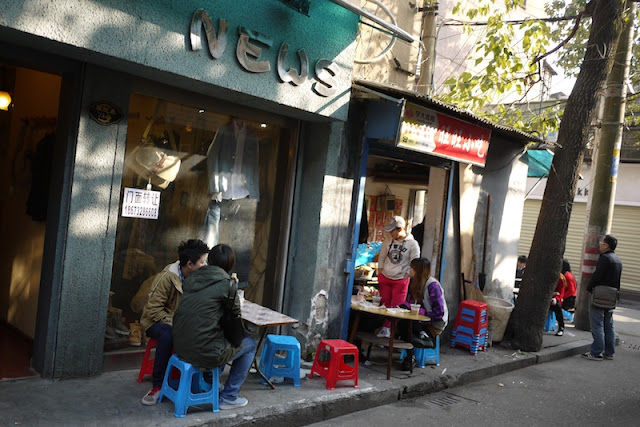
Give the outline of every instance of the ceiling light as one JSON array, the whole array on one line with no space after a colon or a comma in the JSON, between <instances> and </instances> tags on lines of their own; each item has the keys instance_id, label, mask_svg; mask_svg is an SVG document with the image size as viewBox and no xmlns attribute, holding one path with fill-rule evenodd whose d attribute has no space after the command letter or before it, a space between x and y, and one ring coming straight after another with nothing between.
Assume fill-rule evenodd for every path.
<instances>
[{"instance_id":1,"label":"ceiling light","mask_svg":"<svg viewBox=\"0 0 640 427\"><path fill-rule=\"evenodd\" d=\"M0 91L0 110L7 111L8 111L9 106L11 105L12 99L9 93L5 91Z\"/></svg>"}]
</instances>

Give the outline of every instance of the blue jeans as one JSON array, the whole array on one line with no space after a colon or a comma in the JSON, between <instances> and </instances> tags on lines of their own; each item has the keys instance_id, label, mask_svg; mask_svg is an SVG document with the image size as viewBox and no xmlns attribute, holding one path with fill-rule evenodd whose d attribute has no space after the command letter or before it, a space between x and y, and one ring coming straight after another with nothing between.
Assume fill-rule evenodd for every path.
<instances>
[{"instance_id":1,"label":"blue jeans","mask_svg":"<svg viewBox=\"0 0 640 427\"><path fill-rule=\"evenodd\" d=\"M598 356L603 354L609 356L614 355L615 349L615 336L613 324L613 310L603 309L591 306L590 309L590 316L591 330L593 338L593 342L590 350L592 355Z\"/></svg>"},{"instance_id":2,"label":"blue jeans","mask_svg":"<svg viewBox=\"0 0 640 427\"><path fill-rule=\"evenodd\" d=\"M220 395L223 398L227 400L234 400L237 398L239 390L246 378L249 370L254 360L257 347L255 340L250 336L246 336L242 342L242 347L238 354L235 355L231 367L229 375L224 385L224 388ZM224 365L219 369L224 369Z\"/></svg>"},{"instance_id":3,"label":"blue jeans","mask_svg":"<svg viewBox=\"0 0 640 427\"><path fill-rule=\"evenodd\" d=\"M172 354L173 345L172 340L172 326L161 322L157 322L150 326L145 334L151 338L157 340L152 378L153 387L161 387L163 382L166 369L170 358Z\"/></svg>"}]
</instances>

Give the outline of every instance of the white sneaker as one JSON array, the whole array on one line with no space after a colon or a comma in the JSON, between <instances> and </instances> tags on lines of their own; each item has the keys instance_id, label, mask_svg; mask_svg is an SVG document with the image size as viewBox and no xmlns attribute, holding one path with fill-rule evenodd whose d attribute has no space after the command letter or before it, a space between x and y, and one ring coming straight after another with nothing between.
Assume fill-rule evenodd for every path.
<instances>
[{"instance_id":1,"label":"white sneaker","mask_svg":"<svg viewBox=\"0 0 640 427\"><path fill-rule=\"evenodd\" d=\"M219 404L219 408L222 410L233 409L246 406L248 404L248 400L245 398L237 396L234 400L229 400L225 398L221 397L220 396Z\"/></svg>"},{"instance_id":2,"label":"white sneaker","mask_svg":"<svg viewBox=\"0 0 640 427\"><path fill-rule=\"evenodd\" d=\"M144 405L151 406L156 404L160 395L161 387L153 387L142 399L142 404Z\"/></svg>"},{"instance_id":3,"label":"white sneaker","mask_svg":"<svg viewBox=\"0 0 640 427\"><path fill-rule=\"evenodd\" d=\"M386 327L382 327L377 335L377 337L386 338L390 338L390 328Z\"/></svg>"}]
</instances>

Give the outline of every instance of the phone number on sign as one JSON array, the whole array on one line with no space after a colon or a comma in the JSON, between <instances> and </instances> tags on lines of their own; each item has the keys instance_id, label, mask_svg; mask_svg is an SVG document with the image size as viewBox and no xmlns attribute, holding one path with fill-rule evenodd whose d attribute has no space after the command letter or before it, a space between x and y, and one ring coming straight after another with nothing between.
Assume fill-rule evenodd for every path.
<instances>
[{"instance_id":1,"label":"phone number on sign","mask_svg":"<svg viewBox=\"0 0 640 427\"><path fill-rule=\"evenodd\" d=\"M123 208L123 216L131 216L147 218L158 218L158 207L150 207L129 205Z\"/></svg>"}]
</instances>

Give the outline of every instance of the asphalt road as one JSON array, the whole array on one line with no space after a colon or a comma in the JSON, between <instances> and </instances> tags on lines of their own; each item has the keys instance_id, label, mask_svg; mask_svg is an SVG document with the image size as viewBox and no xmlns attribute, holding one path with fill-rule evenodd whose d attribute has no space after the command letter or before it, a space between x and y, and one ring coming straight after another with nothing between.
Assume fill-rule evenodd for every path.
<instances>
[{"instance_id":1,"label":"asphalt road","mask_svg":"<svg viewBox=\"0 0 640 427\"><path fill-rule=\"evenodd\" d=\"M608 425L625 426L640 426L640 314L635 303L617 310L615 321L619 321L617 330L621 341L616 349L615 360L593 361L583 359L577 356L530 367L438 393L410 399L318 423L312 426L349 426L360 427L364 424L379 426L421 426L426 425L449 426L473 426L503 425L534 426L554 424L570 426Z\"/></svg>"}]
</instances>

